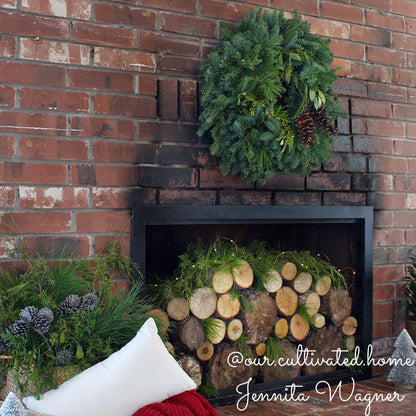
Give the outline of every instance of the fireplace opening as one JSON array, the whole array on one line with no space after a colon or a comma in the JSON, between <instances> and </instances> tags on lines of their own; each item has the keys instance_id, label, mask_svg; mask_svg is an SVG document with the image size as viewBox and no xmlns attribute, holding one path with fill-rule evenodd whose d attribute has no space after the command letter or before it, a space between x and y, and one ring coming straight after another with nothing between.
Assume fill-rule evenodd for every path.
<instances>
[{"instance_id":1,"label":"fireplace opening","mask_svg":"<svg viewBox=\"0 0 416 416\"><path fill-rule=\"evenodd\" d=\"M349 292L353 300L351 315L357 318L358 326L355 338L356 344L364 356L371 341L372 327L372 207L236 207L212 206L208 207L194 206L135 206L133 210L133 236L132 242L133 260L138 263L146 283L152 283L152 277L156 274L171 275L179 263L179 256L185 252L188 244L201 240L207 243L211 243L218 239L232 240L235 244L245 246L254 241L262 241L276 249L309 251L314 256L320 256L338 268L346 279ZM296 379L271 381L253 384L250 391L265 392L278 392L293 382L305 389L314 388L316 382L323 379L333 384L342 380L351 381L351 376L356 380L370 377L371 369L365 366L359 369L338 368L330 373L314 375L302 375ZM213 404L231 403L239 399L235 388L228 388L220 391L219 397L210 399Z\"/></svg>"}]
</instances>

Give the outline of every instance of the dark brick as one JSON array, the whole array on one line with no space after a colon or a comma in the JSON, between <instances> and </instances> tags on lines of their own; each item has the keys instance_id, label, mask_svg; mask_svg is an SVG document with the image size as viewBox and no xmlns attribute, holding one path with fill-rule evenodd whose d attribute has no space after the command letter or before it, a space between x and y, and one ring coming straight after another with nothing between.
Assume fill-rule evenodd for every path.
<instances>
[{"instance_id":1,"label":"dark brick","mask_svg":"<svg viewBox=\"0 0 416 416\"><path fill-rule=\"evenodd\" d=\"M336 190L345 191L350 189L350 175L345 174L333 173L318 173L309 175L306 179L307 189L314 190Z\"/></svg>"},{"instance_id":2,"label":"dark brick","mask_svg":"<svg viewBox=\"0 0 416 416\"><path fill-rule=\"evenodd\" d=\"M356 191L373 191L377 190L378 180L379 179L375 176L371 175L354 175L352 179L352 189Z\"/></svg>"},{"instance_id":3,"label":"dark brick","mask_svg":"<svg viewBox=\"0 0 416 416\"><path fill-rule=\"evenodd\" d=\"M162 56L160 59L160 69L161 73L174 75L181 76L189 76L194 77L198 76L199 71L201 62L199 59L179 56Z\"/></svg>"},{"instance_id":4,"label":"dark brick","mask_svg":"<svg viewBox=\"0 0 416 416\"><path fill-rule=\"evenodd\" d=\"M199 126L195 125L168 123L146 122L139 122L139 131L138 138L139 140L156 142L169 142L192 143L196 143L198 139L197 132Z\"/></svg>"},{"instance_id":5,"label":"dark brick","mask_svg":"<svg viewBox=\"0 0 416 416\"><path fill-rule=\"evenodd\" d=\"M366 83L362 81L345 78L339 78L335 84L335 89L341 94L349 96L354 96L365 97L367 94L367 87Z\"/></svg>"},{"instance_id":6,"label":"dark brick","mask_svg":"<svg viewBox=\"0 0 416 416\"><path fill-rule=\"evenodd\" d=\"M238 175L222 175L218 169L200 169L200 188L214 188L249 189L253 188L253 185L247 183Z\"/></svg>"},{"instance_id":7,"label":"dark brick","mask_svg":"<svg viewBox=\"0 0 416 416\"><path fill-rule=\"evenodd\" d=\"M275 205L279 206L309 206L307 205L316 206L321 206L321 194L317 192L275 192Z\"/></svg>"},{"instance_id":8,"label":"dark brick","mask_svg":"<svg viewBox=\"0 0 416 416\"><path fill-rule=\"evenodd\" d=\"M172 120L176 120L178 115L178 81L174 79L163 79L158 81L158 112L161 118L161 119Z\"/></svg>"},{"instance_id":9,"label":"dark brick","mask_svg":"<svg viewBox=\"0 0 416 416\"><path fill-rule=\"evenodd\" d=\"M215 205L216 199L216 191L206 190L182 190L160 189L159 200L160 204L165 205Z\"/></svg>"},{"instance_id":10,"label":"dark brick","mask_svg":"<svg viewBox=\"0 0 416 416\"><path fill-rule=\"evenodd\" d=\"M97 141L93 143L93 160L96 162L109 162L132 163L156 163L156 145L152 144L148 144L125 142L109 142Z\"/></svg>"},{"instance_id":11,"label":"dark brick","mask_svg":"<svg viewBox=\"0 0 416 416\"><path fill-rule=\"evenodd\" d=\"M344 205L359 206L366 206L366 194L364 193L342 192L343 193L333 192L325 192L323 196L324 205L329 205L340 206Z\"/></svg>"},{"instance_id":12,"label":"dark brick","mask_svg":"<svg viewBox=\"0 0 416 416\"><path fill-rule=\"evenodd\" d=\"M77 181L75 182L80 185L95 185L97 184L96 180L95 171L93 166L83 165L76 166Z\"/></svg>"},{"instance_id":13,"label":"dark brick","mask_svg":"<svg viewBox=\"0 0 416 416\"><path fill-rule=\"evenodd\" d=\"M394 216L393 211L381 210L383 211L375 210L374 213L374 227L377 228L392 228L394 225Z\"/></svg>"},{"instance_id":14,"label":"dark brick","mask_svg":"<svg viewBox=\"0 0 416 416\"><path fill-rule=\"evenodd\" d=\"M346 153L351 152L351 137L349 136L335 136L332 143L329 149L333 152L344 152Z\"/></svg>"},{"instance_id":15,"label":"dark brick","mask_svg":"<svg viewBox=\"0 0 416 416\"><path fill-rule=\"evenodd\" d=\"M394 142L393 139L385 138L363 137L353 137L353 146L354 152L358 153L381 154L393 154L393 146Z\"/></svg>"},{"instance_id":16,"label":"dark brick","mask_svg":"<svg viewBox=\"0 0 416 416\"><path fill-rule=\"evenodd\" d=\"M220 192L219 203L222 205L271 205L271 193L263 191L232 191L224 190Z\"/></svg>"},{"instance_id":17,"label":"dark brick","mask_svg":"<svg viewBox=\"0 0 416 416\"><path fill-rule=\"evenodd\" d=\"M137 167L137 183L141 186L173 187L183 187L187 188L192 187L196 187L198 178L197 177L197 169L183 168L173 168L151 167Z\"/></svg>"},{"instance_id":18,"label":"dark brick","mask_svg":"<svg viewBox=\"0 0 416 416\"><path fill-rule=\"evenodd\" d=\"M131 204L153 205L156 203L156 190L147 189L141 188L135 188L130 191L129 196L129 200Z\"/></svg>"},{"instance_id":19,"label":"dark brick","mask_svg":"<svg viewBox=\"0 0 416 416\"><path fill-rule=\"evenodd\" d=\"M51 257L58 257L64 253L67 255L76 256L89 256L89 242L87 237L65 237L39 236L37 237L29 238L25 239L31 254L36 257L40 255Z\"/></svg>"},{"instance_id":20,"label":"dark brick","mask_svg":"<svg viewBox=\"0 0 416 416\"><path fill-rule=\"evenodd\" d=\"M172 145L170 146L164 145L160 148L159 155L159 163L167 165L197 165L199 166L214 165L214 161L212 157L209 153L209 149L206 147L200 147L178 146Z\"/></svg>"},{"instance_id":21,"label":"dark brick","mask_svg":"<svg viewBox=\"0 0 416 416\"><path fill-rule=\"evenodd\" d=\"M324 165L324 169L330 171L355 172L366 172L366 156L355 156L337 155L333 155L329 161Z\"/></svg>"},{"instance_id":22,"label":"dark brick","mask_svg":"<svg viewBox=\"0 0 416 416\"><path fill-rule=\"evenodd\" d=\"M190 80L182 80L180 84L179 110L181 119L187 121L196 121L198 117L197 86L197 82Z\"/></svg>"},{"instance_id":23,"label":"dark brick","mask_svg":"<svg viewBox=\"0 0 416 416\"><path fill-rule=\"evenodd\" d=\"M264 185L258 183L258 187L261 189L289 190L303 190L305 187L305 179L299 175L295 174L285 175L279 173L274 176L268 179Z\"/></svg>"},{"instance_id":24,"label":"dark brick","mask_svg":"<svg viewBox=\"0 0 416 416\"><path fill-rule=\"evenodd\" d=\"M410 255L411 257L414 253L414 247L402 246L404 247L398 247L395 249L396 253L396 255L395 259L396 263L409 263Z\"/></svg>"},{"instance_id":25,"label":"dark brick","mask_svg":"<svg viewBox=\"0 0 416 416\"><path fill-rule=\"evenodd\" d=\"M395 259L395 249L391 247L374 247L373 250L373 263L379 265L390 264L394 263Z\"/></svg>"},{"instance_id":26,"label":"dark brick","mask_svg":"<svg viewBox=\"0 0 416 416\"><path fill-rule=\"evenodd\" d=\"M406 194L402 193L387 193L378 192L369 194L368 199L368 203L376 209L398 209L403 210L401 209L406 209Z\"/></svg>"}]
</instances>

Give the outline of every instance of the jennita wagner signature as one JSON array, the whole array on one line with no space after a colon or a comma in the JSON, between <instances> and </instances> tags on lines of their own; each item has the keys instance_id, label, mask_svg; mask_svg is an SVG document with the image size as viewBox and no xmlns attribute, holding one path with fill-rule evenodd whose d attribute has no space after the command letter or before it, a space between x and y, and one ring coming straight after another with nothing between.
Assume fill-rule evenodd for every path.
<instances>
[{"instance_id":1,"label":"jennita wagner signature","mask_svg":"<svg viewBox=\"0 0 416 416\"><path fill-rule=\"evenodd\" d=\"M331 366L360 367L364 365L369 366L401 365L410 366L415 364L415 361L408 358L404 360L400 358L373 358L373 348L371 344L367 347L367 354L365 359L361 358L360 346L355 347L353 358L348 358L343 354L349 352L340 348L331 351L335 353L334 357L324 358L321 357L317 358L314 357L316 350L306 348L301 345L297 346L297 353L295 358L280 357L275 360L269 360L266 356L255 358L244 357L242 353L237 351L229 354L227 358L227 362L230 367L235 368L240 365L261 367L266 366L320 366L324 365Z\"/></svg>"},{"instance_id":2,"label":"jennita wagner signature","mask_svg":"<svg viewBox=\"0 0 416 416\"><path fill-rule=\"evenodd\" d=\"M395 391L387 394L379 393L363 393L355 392L355 382L352 377L352 390L348 393L342 392L342 381L339 382L337 386L332 386L326 381L318 381L315 385L315 392L321 395L326 395L330 403L336 398L344 402L363 402L367 403L365 410L365 415L369 416L371 411L371 406L373 402L383 402L402 401L406 397L400 395ZM250 401L254 402L263 401L302 402L307 402L310 398L307 393L297 393L296 389L300 389L304 386L293 383L286 386L283 393L255 393L250 392L250 384L252 377L245 382L240 384L236 387L237 393L241 395L237 402L236 406L239 411L246 411Z\"/></svg>"}]
</instances>

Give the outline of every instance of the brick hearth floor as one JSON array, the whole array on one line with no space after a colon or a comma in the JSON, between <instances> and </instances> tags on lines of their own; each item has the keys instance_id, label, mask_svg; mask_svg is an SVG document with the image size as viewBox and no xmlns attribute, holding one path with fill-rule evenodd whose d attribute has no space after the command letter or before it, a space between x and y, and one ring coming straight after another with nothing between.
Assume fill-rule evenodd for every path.
<instances>
[{"instance_id":1,"label":"brick hearth floor","mask_svg":"<svg viewBox=\"0 0 416 416\"><path fill-rule=\"evenodd\" d=\"M268 416L290 415L299 416L307 415L322 416L351 416L365 415L367 402L360 402L353 399L347 402L342 402L337 396L330 402L327 395L320 395L313 391L308 392L304 392L305 396L310 396L308 402L250 402L245 411L239 411L234 404L215 408L219 416L255 416L259 415ZM354 391L354 396L359 393L363 396L368 393L373 397L376 394L383 394L384 398L389 393L393 394L395 392L402 397L404 397L402 401L395 400L391 402L384 401L373 401L370 411L367 415L376 416L412 416L416 415L416 390L406 390L395 387L384 378L377 378L356 383ZM342 386L342 396L346 397L352 392L352 384L347 384ZM336 386L332 386L333 391Z\"/></svg>"}]
</instances>

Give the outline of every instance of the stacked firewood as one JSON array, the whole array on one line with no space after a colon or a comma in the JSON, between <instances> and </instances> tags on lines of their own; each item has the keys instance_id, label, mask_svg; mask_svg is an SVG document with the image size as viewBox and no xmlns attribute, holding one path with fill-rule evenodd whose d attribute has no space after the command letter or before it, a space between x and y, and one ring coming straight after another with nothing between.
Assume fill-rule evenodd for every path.
<instances>
[{"instance_id":1,"label":"stacked firewood","mask_svg":"<svg viewBox=\"0 0 416 416\"><path fill-rule=\"evenodd\" d=\"M295 378L302 373L307 375L336 370L325 366L306 366L302 369L298 366L263 366L259 368L242 365L230 367L227 360L229 354L239 350L240 340L250 350L254 357L260 357L267 354L267 346L270 341L276 343L280 354L288 358L295 358L297 348L300 343L305 347L316 350L314 358L330 358L335 354L331 351L340 348L353 350L355 346L354 336L358 325L356 318L351 315L352 307L352 299L345 287L335 287L329 275L313 276L305 265L301 271L294 262L284 261L267 271L262 291L255 288L255 277L252 268L246 260L240 260L239 266L230 271L220 270L211 273L210 284L195 289L189 299L182 297L175 297L170 300L162 314L166 312L165 321L169 320L173 329L171 339L175 352L181 365L199 385L204 378L216 389L232 387L254 376L263 381Z\"/></svg>"}]
</instances>

